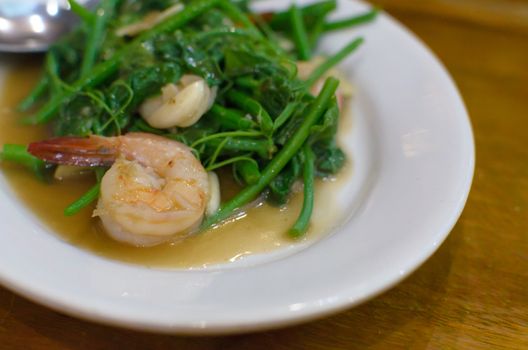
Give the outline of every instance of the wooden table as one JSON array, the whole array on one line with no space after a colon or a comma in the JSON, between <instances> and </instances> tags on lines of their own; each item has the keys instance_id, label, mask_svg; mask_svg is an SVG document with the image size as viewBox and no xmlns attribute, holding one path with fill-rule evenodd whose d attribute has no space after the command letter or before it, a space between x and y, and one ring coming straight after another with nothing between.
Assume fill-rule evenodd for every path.
<instances>
[{"instance_id":1,"label":"wooden table","mask_svg":"<svg viewBox=\"0 0 528 350\"><path fill-rule=\"evenodd\" d=\"M383 295L363 305L334 316L299 326L263 333L225 337L203 338L161 336L111 328L82 321L59 314L21 298L4 289L0 289L0 349L89 349L142 348L159 349L179 348L192 349L409 349L528 349L528 0L381 0L379 4L419 35L442 59L454 77L468 106L474 128L477 150L477 162L474 182L467 206L460 220L445 243L431 259L408 279Z\"/></svg>"}]
</instances>

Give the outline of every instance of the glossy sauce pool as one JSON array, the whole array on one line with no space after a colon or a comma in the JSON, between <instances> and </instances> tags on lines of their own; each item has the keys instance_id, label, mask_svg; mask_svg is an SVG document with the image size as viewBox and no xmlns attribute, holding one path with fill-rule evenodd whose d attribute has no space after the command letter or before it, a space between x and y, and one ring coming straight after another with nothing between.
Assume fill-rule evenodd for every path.
<instances>
[{"instance_id":1,"label":"glossy sauce pool","mask_svg":"<svg viewBox=\"0 0 528 350\"><path fill-rule=\"evenodd\" d=\"M302 193L294 194L286 207L279 208L264 204L248 210L243 216L214 229L193 236L181 242L164 244L150 248L135 248L114 241L107 237L96 219L91 217L93 206L85 209L73 217L67 217L63 215L64 208L83 194L93 185L93 178L46 183L37 180L31 172L18 166L6 163L1 164L1 168L16 194L24 204L30 208L49 230L56 233L62 239L76 246L107 258L150 267L177 268L198 268L237 260L252 254L267 252L300 243L289 238L285 233L295 221L302 205ZM48 137L45 127L24 126L18 122L22 116L14 111L14 107L26 94L31 88L39 74L39 62L28 61L10 71L4 84L0 98L0 144L9 143L25 144ZM343 213L333 205L332 194L339 190L340 181L317 181L314 213L309 231L301 241L314 240L331 231L343 219ZM350 166L340 173L340 178L349 178ZM233 185L223 183L224 189ZM233 192L233 188L227 188L227 192Z\"/></svg>"}]
</instances>

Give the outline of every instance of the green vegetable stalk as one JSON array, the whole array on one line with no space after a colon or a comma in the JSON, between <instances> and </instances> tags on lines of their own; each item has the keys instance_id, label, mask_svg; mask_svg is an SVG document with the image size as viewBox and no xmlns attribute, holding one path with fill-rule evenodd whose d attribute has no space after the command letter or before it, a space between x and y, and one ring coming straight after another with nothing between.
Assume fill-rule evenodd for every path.
<instances>
[{"instance_id":1,"label":"green vegetable stalk","mask_svg":"<svg viewBox=\"0 0 528 350\"><path fill-rule=\"evenodd\" d=\"M314 189L315 167L314 165L315 157L310 145L306 142L303 148L304 162L303 178L304 182L303 196L303 204L300 215L295 223L288 232L291 237L296 238L300 237L305 234L309 227L310 219L311 218L314 204L314 195L315 187Z\"/></svg>"},{"instance_id":2,"label":"green vegetable stalk","mask_svg":"<svg viewBox=\"0 0 528 350\"><path fill-rule=\"evenodd\" d=\"M334 78L328 78L325 83L320 93L310 106L303 122L295 134L281 150L271 161L263 171L259 181L254 184L247 187L229 201L221 206L218 212L207 218L202 225L202 228L207 228L230 217L236 210L241 208L256 198L256 197L284 167L288 162L298 151L309 136L311 127L315 124L325 111L332 99L339 84L338 80Z\"/></svg>"}]
</instances>

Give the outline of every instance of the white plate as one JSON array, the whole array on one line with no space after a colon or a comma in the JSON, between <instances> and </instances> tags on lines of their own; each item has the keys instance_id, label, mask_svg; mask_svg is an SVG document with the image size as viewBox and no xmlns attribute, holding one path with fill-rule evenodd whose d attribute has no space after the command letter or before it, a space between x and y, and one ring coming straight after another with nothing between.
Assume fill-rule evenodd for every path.
<instances>
[{"instance_id":1,"label":"white plate","mask_svg":"<svg viewBox=\"0 0 528 350\"><path fill-rule=\"evenodd\" d=\"M461 213L470 188L474 166L474 148L470 123L462 101L449 75L431 52L403 27L386 15L381 15L375 24L329 36L323 44L324 51L333 52L360 33L367 40L358 54L341 65L359 89L353 106L355 127L345 145L352 153L355 172L341 194L347 208L355 210L345 225L315 244L285 253L263 255L238 266L221 265L210 269L179 271L149 269L106 260L71 246L46 230L15 198L4 178L0 178L0 257L0 280L3 285L33 300L68 314L95 321L138 329L172 333L229 333L276 327L320 317L358 304L384 291L408 275L435 251L445 238ZM339 17L367 9L362 2L339 1ZM280 0L264 3L271 6L283 4Z\"/></svg>"}]
</instances>

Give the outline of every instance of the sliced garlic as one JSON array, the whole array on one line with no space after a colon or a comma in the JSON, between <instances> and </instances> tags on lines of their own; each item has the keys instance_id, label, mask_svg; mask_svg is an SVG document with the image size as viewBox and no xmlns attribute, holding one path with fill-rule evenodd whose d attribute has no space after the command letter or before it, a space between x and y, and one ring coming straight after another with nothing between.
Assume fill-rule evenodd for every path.
<instances>
[{"instance_id":1,"label":"sliced garlic","mask_svg":"<svg viewBox=\"0 0 528 350\"><path fill-rule=\"evenodd\" d=\"M141 20L137 22L121 27L116 30L116 36L134 36L144 31L149 29L158 24L169 17L183 10L185 5L178 3L174 5L161 12L152 12L148 14Z\"/></svg>"},{"instance_id":2,"label":"sliced garlic","mask_svg":"<svg viewBox=\"0 0 528 350\"><path fill-rule=\"evenodd\" d=\"M77 179L84 178L88 176L92 176L93 173L91 169L84 167L65 165L58 165L55 170L54 174L54 178L60 181L72 179Z\"/></svg>"},{"instance_id":3,"label":"sliced garlic","mask_svg":"<svg viewBox=\"0 0 528 350\"><path fill-rule=\"evenodd\" d=\"M219 209L221 200L220 186L219 179L216 173L212 172L208 172L209 189L208 196L208 201L206 209L206 216L211 216Z\"/></svg>"}]
</instances>

